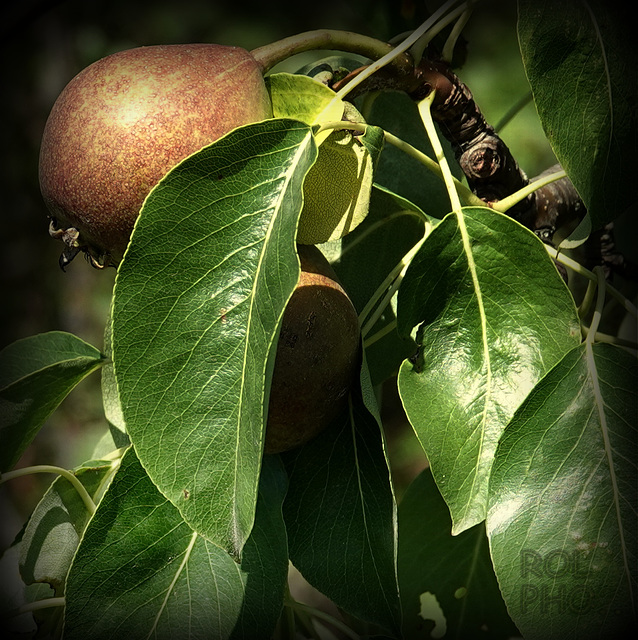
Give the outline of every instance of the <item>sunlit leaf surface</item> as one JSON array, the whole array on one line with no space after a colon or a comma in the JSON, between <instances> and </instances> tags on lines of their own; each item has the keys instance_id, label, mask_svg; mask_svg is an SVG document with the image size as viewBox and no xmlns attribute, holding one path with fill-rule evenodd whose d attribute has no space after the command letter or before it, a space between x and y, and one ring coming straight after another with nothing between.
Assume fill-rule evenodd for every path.
<instances>
[{"instance_id":1,"label":"sunlit leaf surface","mask_svg":"<svg viewBox=\"0 0 638 640\"><path fill-rule=\"evenodd\" d=\"M252 528L262 451L266 364L283 310L298 280L299 265L295 250L296 225L301 208L303 180L317 153L309 127L299 122L274 120L239 128L181 163L155 188L146 201L116 280L113 308L113 352L117 382L125 424L140 460L153 482L201 535L238 556Z\"/></svg>"},{"instance_id":2,"label":"sunlit leaf surface","mask_svg":"<svg viewBox=\"0 0 638 640\"><path fill-rule=\"evenodd\" d=\"M638 363L634 356L609 344L584 345L570 352L536 387L505 431L498 448L491 478L487 527L496 572L510 613L526 639L621 638L624 632L636 628L635 596L638 575L636 550L638 543L636 509L638 494L636 482L638 442L636 390L638 386Z\"/></svg>"},{"instance_id":3,"label":"sunlit leaf surface","mask_svg":"<svg viewBox=\"0 0 638 640\"><path fill-rule=\"evenodd\" d=\"M398 304L399 331L406 334L416 327L417 354L402 365L399 375L399 390L409 418L430 462L434 478L451 510L454 532L458 533L483 520L486 512L487 486L497 442L512 415L539 379L569 350L580 342L580 330L572 298L541 243L534 235L507 217L483 208L463 209L461 221L454 215L447 216L431 233L410 266L399 291ZM461 223L467 229L467 237L463 237Z\"/></svg>"}]
</instances>

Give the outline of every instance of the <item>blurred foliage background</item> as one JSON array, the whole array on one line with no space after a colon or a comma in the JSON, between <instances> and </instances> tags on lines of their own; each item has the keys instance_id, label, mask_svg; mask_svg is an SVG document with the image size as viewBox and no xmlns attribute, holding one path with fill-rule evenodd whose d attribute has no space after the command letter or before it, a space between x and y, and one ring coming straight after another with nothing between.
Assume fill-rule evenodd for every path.
<instances>
[{"instance_id":1,"label":"blurred foliage background","mask_svg":"<svg viewBox=\"0 0 638 640\"><path fill-rule=\"evenodd\" d=\"M307 7L297 0L250 2L243 0L155 0L149 3L132 0L10 0L2 5L0 45L3 53L2 128L2 167L3 221L0 276L2 302L0 348L17 339L51 330L69 331L100 348L116 270L96 271L79 257L63 273L57 264L62 245L49 237L47 213L40 196L37 173L40 138L48 113L61 90L80 70L101 57L120 50L143 45L200 42L239 45L249 50L295 33L320 28L345 29L387 40L417 26L438 3L419 0L325 0ZM516 3L512 0L481 0L464 34L467 41L467 63L457 72L470 87L489 121L495 124L528 90L516 40ZM93 446L106 426L101 407L99 375L92 375L78 386L45 426L18 466L47 463L71 467L90 457ZM554 161L540 128L533 105L529 104L502 132L524 170L534 176ZM17 510L6 516L19 522L30 512L50 478L34 475L7 486ZM415 451L415 442L408 436L392 440L398 476L407 482L423 461ZM387 424L404 434L400 414L390 413ZM396 399L390 392L388 407L395 407ZM16 528L8 524L7 534Z\"/></svg>"}]
</instances>

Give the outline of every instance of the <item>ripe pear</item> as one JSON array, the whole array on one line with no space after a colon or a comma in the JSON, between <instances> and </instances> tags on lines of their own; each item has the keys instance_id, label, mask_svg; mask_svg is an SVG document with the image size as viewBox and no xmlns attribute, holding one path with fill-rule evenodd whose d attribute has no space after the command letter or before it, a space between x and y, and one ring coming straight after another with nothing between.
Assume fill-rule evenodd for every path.
<instances>
[{"instance_id":1,"label":"ripe pear","mask_svg":"<svg viewBox=\"0 0 638 640\"><path fill-rule=\"evenodd\" d=\"M285 309L276 351L271 384L265 442L265 453L283 452L300 446L316 437L336 418L347 410L349 393L355 382L360 368L360 331L357 312L331 266L319 249L312 245L297 245L301 266L299 282Z\"/></svg>"},{"instance_id":2,"label":"ripe pear","mask_svg":"<svg viewBox=\"0 0 638 640\"><path fill-rule=\"evenodd\" d=\"M118 263L126 248L136 218L147 194L174 165L236 127L271 117L271 104L260 67L249 52L237 47L208 44L141 46L116 53L91 64L70 81L56 101L45 126L41 146L39 172L41 191L52 218L51 233L67 242L66 262L82 248L95 266Z\"/></svg>"}]
</instances>

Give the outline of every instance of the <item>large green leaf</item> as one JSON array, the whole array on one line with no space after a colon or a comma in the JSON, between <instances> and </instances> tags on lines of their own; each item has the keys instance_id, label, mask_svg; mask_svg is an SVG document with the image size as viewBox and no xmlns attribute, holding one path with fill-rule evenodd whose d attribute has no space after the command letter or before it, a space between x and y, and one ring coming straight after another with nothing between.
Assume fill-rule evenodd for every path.
<instances>
[{"instance_id":1,"label":"large green leaf","mask_svg":"<svg viewBox=\"0 0 638 640\"><path fill-rule=\"evenodd\" d=\"M54 331L29 337L10 344L0 352L0 433L2 444L0 451L0 472L5 472L15 464L49 416L74 387L85 377L104 364L104 359L100 351L72 334Z\"/></svg>"},{"instance_id":2,"label":"large green leaf","mask_svg":"<svg viewBox=\"0 0 638 640\"><path fill-rule=\"evenodd\" d=\"M430 234L407 271L398 296L399 331L406 334L417 326L416 341L420 350L412 360L403 362L399 374L399 388L404 407L429 460L434 477L451 511L454 532L458 533L483 520L486 512L487 486L497 443L505 426L537 381L568 351L580 342L580 330L573 299L538 238L508 217L484 208L467 208L458 216L450 214Z\"/></svg>"},{"instance_id":3,"label":"large green leaf","mask_svg":"<svg viewBox=\"0 0 638 640\"><path fill-rule=\"evenodd\" d=\"M284 504L284 515L289 539L290 559L306 580L340 607L360 620L378 625L394 636L399 629L399 600L395 566L396 546L395 505L377 417L369 410L371 390L365 370L363 394L352 393L350 412L301 449L283 455L289 477L289 489Z\"/></svg>"},{"instance_id":4,"label":"large green leaf","mask_svg":"<svg viewBox=\"0 0 638 640\"><path fill-rule=\"evenodd\" d=\"M635 106L638 99L638 77L636 71L633 28L625 13L625 5L604 0L572 0L557 2L530 0L519 0L519 39L523 60L543 127L556 155L585 202L594 229L617 217L636 201L635 175L638 170L638 119Z\"/></svg>"},{"instance_id":5,"label":"large green leaf","mask_svg":"<svg viewBox=\"0 0 638 640\"><path fill-rule=\"evenodd\" d=\"M65 639L150 638L180 640L269 637L281 611L288 566L285 533L280 506L285 492L285 474L278 459L273 458L264 462L255 526L245 547L241 565L236 564L226 552L194 532L183 520L179 512L153 485L131 449L124 456L121 467L87 528L69 573L66 592Z\"/></svg>"},{"instance_id":6,"label":"large green leaf","mask_svg":"<svg viewBox=\"0 0 638 640\"><path fill-rule=\"evenodd\" d=\"M137 453L151 479L197 532L238 557L252 527L262 451L266 368L270 347L276 336L282 312L298 280L299 266L295 251L296 226L302 203L302 182L317 153L309 126L291 120L273 120L237 129L180 164L159 183L146 200L116 280L113 308L113 350L117 385L127 429Z\"/></svg>"},{"instance_id":7,"label":"large green leaf","mask_svg":"<svg viewBox=\"0 0 638 640\"><path fill-rule=\"evenodd\" d=\"M491 478L487 527L496 573L509 610L525 638L576 640L584 638L620 638L636 627L636 590L638 581L636 504L638 500L636 477L638 443L636 419L637 414L638 363L633 355L608 344L584 345L570 352L536 387L503 434L497 453Z\"/></svg>"},{"instance_id":8,"label":"large green leaf","mask_svg":"<svg viewBox=\"0 0 638 640\"><path fill-rule=\"evenodd\" d=\"M413 481L400 503L398 511L399 537L398 571L403 613L403 640L415 640L427 637L425 631L426 626L433 627L431 637L495 640L518 637L517 630L507 613L492 566L485 529L482 524L455 536L450 534L451 523L448 509L434 482L430 471L426 469Z\"/></svg>"}]
</instances>

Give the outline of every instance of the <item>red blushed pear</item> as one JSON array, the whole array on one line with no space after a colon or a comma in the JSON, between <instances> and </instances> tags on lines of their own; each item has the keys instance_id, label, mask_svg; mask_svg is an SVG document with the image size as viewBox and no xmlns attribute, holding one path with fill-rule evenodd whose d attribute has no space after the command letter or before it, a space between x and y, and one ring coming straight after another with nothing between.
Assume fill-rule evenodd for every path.
<instances>
[{"instance_id":1,"label":"red blushed pear","mask_svg":"<svg viewBox=\"0 0 638 640\"><path fill-rule=\"evenodd\" d=\"M140 209L147 194L174 165L236 127L271 117L271 105L260 67L249 52L237 47L208 44L190 44L140 47L113 54L94 63L78 74L65 88L54 105L45 127L41 145L39 175L42 194L51 215L50 234L65 241L66 247L61 259L62 267L83 249L95 266L116 265L121 260Z\"/></svg>"}]
</instances>

